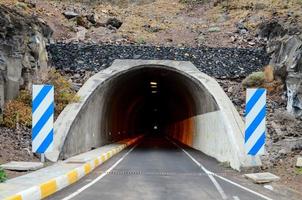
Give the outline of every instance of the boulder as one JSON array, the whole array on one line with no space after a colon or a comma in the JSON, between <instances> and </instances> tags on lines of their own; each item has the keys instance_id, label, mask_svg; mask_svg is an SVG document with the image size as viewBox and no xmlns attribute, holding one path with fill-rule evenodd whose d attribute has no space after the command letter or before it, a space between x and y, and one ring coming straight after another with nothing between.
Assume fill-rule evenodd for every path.
<instances>
[{"instance_id":1,"label":"boulder","mask_svg":"<svg viewBox=\"0 0 302 200\"><path fill-rule=\"evenodd\" d=\"M274 20L269 22L264 22L259 26L258 31L258 36L263 38L267 40L267 45L266 50L271 56L270 64L273 68L274 76L282 80L286 84L288 101L287 104L287 111L297 118L302 118L302 37L298 35L289 35L293 32L289 31L289 27L284 28L281 24Z\"/></svg>"},{"instance_id":2,"label":"boulder","mask_svg":"<svg viewBox=\"0 0 302 200\"><path fill-rule=\"evenodd\" d=\"M63 14L67 19L71 19L79 16L79 14L73 11L67 11L63 12Z\"/></svg>"},{"instance_id":3,"label":"boulder","mask_svg":"<svg viewBox=\"0 0 302 200\"><path fill-rule=\"evenodd\" d=\"M273 66L275 76L279 77L286 83L288 100L287 105L287 110L296 117L298 118L302 117L302 41L300 37L295 35L292 36L286 35L282 38L278 37L273 39L269 41L268 48L268 52L272 52L272 57L270 63L271 66Z\"/></svg>"},{"instance_id":4,"label":"boulder","mask_svg":"<svg viewBox=\"0 0 302 200\"><path fill-rule=\"evenodd\" d=\"M287 102L287 111L292 114L296 117L298 118L302 118L302 73L289 73L286 80L287 90L288 101Z\"/></svg>"},{"instance_id":5,"label":"boulder","mask_svg":"<svg viewBox=\"0 0 302 200\"><path fill-rule=\"evenodd\" d=\"M115 27L113 28L118 29L122 26L123 22L122 22L116 18L109 18L106 23L106 26L111 27Z\"/></svg>"},{"instance_id":6,"label":"boulder","mask_svg":"<svg viewBox=\"0 0 302 200\"><path fill-rule=\"evenodd\" d=\"M98 15L94 14L89 14L91 15L87 15L86 17L89 22L95 25L96 24L98 23L99 17Z\"/></svg>"},{"instance_id":7,"label":"boulder","mask_svg":"<svg viewBox=\"0 0 302 200\"><path fill-rule=\"evenodd\" d=\"M286 76L287 78L288 73L297 73L302 72L302 41L300 37L298 36L291 36L287 35L281 38L278 38L280 37L270 40L267 49L268 52L272 52L272 58L270 62L270 64L274 66L274 70L277 76L278 76L285 80Z\"/></svg>"},{"instance_id":8,"label":"boulder","mask_svg":"<svg viewBox=\"0 0 302 200\"><path fill-rule=\"evenodd\" d=\"M0 5L0 108L2 109L5 102L18 96L20 89L30 89L33 81L37 81L46 76L48 68L48 55L46 49L46 43L52 35L52 31L46 23L42 20L35 17L28 16L18 13L18 12L3 5Z\"/></svg>"},{"instance_id":9,"label":"boulder","mask_svg":"<svg viewBox=\"0 0 302 200\"><path fill-rule=\"evenodd\" d=\"M276 37L280 37L284 36L287 32L287 30L283 28L284 27L275 20L271 21L266 21L260 24L257 31L257 35L262 38L269 39Z\"/></svg>"},{"instance_id":10,"label":"boulder","mask_svg":"<svg viewBox=\"0 0 302 200\"><path fill-rule=\"evenodd\" d=\"M77 25L79 26L86 27L84 28L89 29L91 27L91 23L87 20L87 18L83 16L80 16L76 18Z\"/></svg>"}]
</instances>

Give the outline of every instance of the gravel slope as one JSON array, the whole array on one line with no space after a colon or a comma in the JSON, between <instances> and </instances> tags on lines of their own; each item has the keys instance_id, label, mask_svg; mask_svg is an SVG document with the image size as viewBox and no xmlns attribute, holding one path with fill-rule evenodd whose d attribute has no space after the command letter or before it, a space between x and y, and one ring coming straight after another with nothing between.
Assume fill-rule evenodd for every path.
<instances>
[{"instance_id":1,"label":"gravel slope","mask_svg":"<svg viewBox=\"0 0 302 200\"><path fill-rule=\"evenodd\" d=\"M227 48L214 48L200 47L196 48L184 47L167 47L145 46L128 46L106 45L94 45L69 43L71 44L58 43L60 44L52 44L47 47L50 54L52 65L59 69L67 71L88 70L97 71L109 67L115 59L163 59L183 61L190 61L194 64L203 72L211 76L218 78L233 78L244 77L249 74L260 69L269 62L269 57L263 49L249 49Z\"/></svg>"}]
</instances>

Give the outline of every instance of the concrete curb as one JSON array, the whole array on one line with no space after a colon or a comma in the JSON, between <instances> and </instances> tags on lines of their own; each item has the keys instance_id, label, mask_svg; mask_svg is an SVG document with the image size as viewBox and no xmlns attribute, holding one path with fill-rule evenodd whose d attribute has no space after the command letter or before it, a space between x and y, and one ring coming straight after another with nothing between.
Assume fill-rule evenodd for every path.
<instances>
[{"instance_id":1,"label":"concrete curb","mask_svg":"<svg viewBox=\"0 0 302 200\"><path fill-rule=\"evenodd\" d=\"M131 139L124 140L117 143L121 143L119 146L112 149L78 167L70 171L65 174L49 180L37 185L22 191L16 194L9 197L2 199L5 200L40 200L50 196L51 195L76 182L100 165L105 162L113 156L120 152L127 147L135 143L144 136L141 136Z\"/></svg>"}]
</instances>

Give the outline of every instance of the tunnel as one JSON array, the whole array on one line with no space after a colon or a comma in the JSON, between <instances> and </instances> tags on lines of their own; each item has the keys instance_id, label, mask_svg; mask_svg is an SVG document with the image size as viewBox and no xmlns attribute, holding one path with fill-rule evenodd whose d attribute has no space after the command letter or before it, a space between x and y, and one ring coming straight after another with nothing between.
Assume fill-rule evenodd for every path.
<instances>
[{"instance_id":1,"label":"tunnel","mask_svg":"<svg viewBox=\"0 0 302 200\"><path fill-rule=\"evenodd\" d=\"M201 72L190 62L167 61L123 60L116 60L110 67L96 74L85 83L78 93L80 101L67 106L59 116L55 123L54 132L54 151L46 154L47 159L54 161L67 159L72 156L109 144L140 135L146 135L167 137L199 150L221 162L228 162L232 168L240 170L240 168L261 165L260 157L249 157L244 150L244 124L233 104L219 85L216 80Z\"/></svg>"},{"instance_id":2,"label":"tunnel","mask_svg":"<svg viewBox=\"0 0 302 200\"><path fill-rule=\"evenodd\" d=\"M187 77L171 69L148 67L138 69L132 70L114 79L107 90L106 97L105 108L101 122L104 126L102 131L110 136L110 141L117 141L124 137L128 137L132 135L145 134L169 135L178 139L182 142L187 144L192 145L193 135L195 131L194 117L206 113L218 110L215 100L207 93L205 89L199 86L193 81Z\"/></svg>"}]
</instances>

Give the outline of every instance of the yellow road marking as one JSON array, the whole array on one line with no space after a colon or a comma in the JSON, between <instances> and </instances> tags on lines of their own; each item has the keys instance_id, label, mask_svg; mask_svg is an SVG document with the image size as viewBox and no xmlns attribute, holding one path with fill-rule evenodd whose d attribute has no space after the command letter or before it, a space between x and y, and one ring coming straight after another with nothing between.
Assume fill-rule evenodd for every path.
<instances>
[{"instance_id":1,"label":"yellow road marking","mask_svg":"<svg viewBox=\"0 0 302 200\"><path fill-rule=\"evenodd\" d=\"M78 179L78 174L76 170L73 170L67 174L67 176L69 184L71 184L75 183Z\"/></svg>"},{"instance_id":2,"label":"yellow road marking","mask_svg":"<svg viewBox=\"0 0 302 200\"><path fill-rule=\"evenodd\" d=\"M88 163L84 165L84 169L86 175L87 174L91 171L91 165Z\"/></svg>"},{"instance_id":3,"label":"yellow road marking","mask_svg":"<svg viewBox=\"0 0 302 200\"><path fill-rule=\"evenodd\" d=\"M16 195L3 199L6 200L22 200L22 199L21 195Z\"/></svg>"},{"instance_id":4,"label":"yellow road marking","mask_svg":"<svg viewBox=\"0 0 302 200\"><path fill-rule=\"evenodd\" d=\"M40 185L41 195L41 197L42 199L47 197L56 192L57 190L57 185L56 180L51 180L47 182Z\"/></svg>"}]
</instances>

